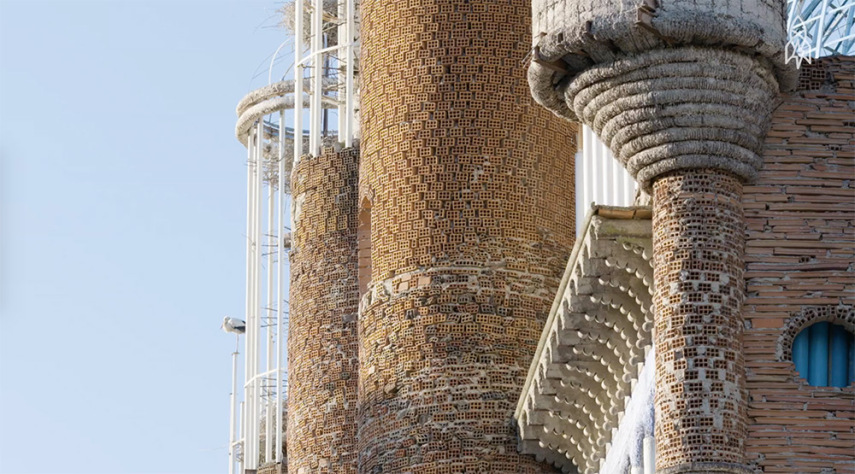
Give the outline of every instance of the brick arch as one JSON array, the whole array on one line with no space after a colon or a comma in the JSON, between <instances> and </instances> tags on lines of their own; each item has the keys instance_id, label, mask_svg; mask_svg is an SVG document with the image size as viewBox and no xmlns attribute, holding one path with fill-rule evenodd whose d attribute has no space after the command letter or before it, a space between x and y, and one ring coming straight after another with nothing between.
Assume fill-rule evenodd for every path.
<instances>
[{"instance_id":1,"label":"brick arch","mask_svg":"<svg viewBox=\"0 0 855 474\"><path fill-rule=\"evenodd\" d=\"M848 332L855 333L855 307L848 305L823 305L821 306L806 306L800 311L792 314L785 324L784 330L778 339L776 346L776 355L779 362L788 362L793 363L792 356L792 347L795 337L804 329L816 323L827 322L843 326Z\"/></svg>"}]
</instances>

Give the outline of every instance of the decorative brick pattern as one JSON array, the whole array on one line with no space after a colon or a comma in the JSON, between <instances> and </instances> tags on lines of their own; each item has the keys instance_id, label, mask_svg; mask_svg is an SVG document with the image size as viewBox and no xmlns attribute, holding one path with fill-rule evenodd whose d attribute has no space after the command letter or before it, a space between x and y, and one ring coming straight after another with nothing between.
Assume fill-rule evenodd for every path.
<instances>
[{"instance_id":1,"label":"decorative brick pattern","mask_svg":"<svg viewBox=\"0 0 855 474\"><path fill-rule=\"evenodd\" d=\"M519 453L511 416L574 240L574 184L575 126L553 120L550 113L535 105L528 95L523 62L531 36L529 0L491 1L417 0L409 1L366 0L362 2L361 115L363 154L360 176L361 195L371 202L371 285L362 302L360 317L360 411L359 418L360 472L442 473L463 472L517 473L552 472L551 468Z\"/></svg>"},{"instance_id":2,"label":"decorative brick pattern","mask_svg":"<svg viewBox=\"0 0 855 474\"><path fill-rule=\"evenodd\" d=\"M358 299L356 234L357 228L358 150L351 148L338 152L328 148L318 157L305 157L297 164L292 180L296 228L294 233L291 255L290 320L288 347L289 379L287 439L288 453L288 472L296 474L321 473L356 473L356 425L358 361L357 321Z\"/></svg>"},{"instance_id":3,"label":"decorative brick pattern","mask_svg":"<svg viewBox=\"0 0 855 474\"><path fill-rule=\"evenodd\" d=\"M744 308L746 324L745 349L748 394L749 436L746 449L749 462L758 471L769 473L855 473L855 388L811 387L797 373L789 355L783 358L781 342L809 317L818 321L831 316L815 311L821 307L835 313L855 305L855 57L834 57L821 59L811 65L803 64L799 91L788 96L772 117L772 126L765 143L764 165L757 182L745 188L744 203L747 224L746 265L747 297ZM832 319L839 323L846 321L839 313Z\"/></svg>"},{"instance_id":4,"label":"decorative brick pattern","mask_svg":"<svg viewBox=\"0 0 855 474\"><path fill-rule=\"evenodd\" d=\"M737 177L717 170L699 169L665 175L654 182L653 207L653 247L655 291L656 408L657 469L672 472L704 472L720 467L737 473L744 459L745 423L744 363L741 349L743 326L741 308L744 292L743 266L744 218L741 204L742 184Z\"/></svg>"}]
</instances>

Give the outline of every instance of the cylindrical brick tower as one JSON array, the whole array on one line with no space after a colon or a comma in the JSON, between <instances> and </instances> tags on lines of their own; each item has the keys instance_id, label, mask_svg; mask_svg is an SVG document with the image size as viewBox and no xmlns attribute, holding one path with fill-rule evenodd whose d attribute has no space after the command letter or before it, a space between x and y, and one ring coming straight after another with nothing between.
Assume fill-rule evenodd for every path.
<instances>
[{"instance_id":1,"label":"cylindrical brick tower","mask_svg":"<svg viewBox=\"0 0 855 474\"><path fill-rule=\"evenodd\" d=\"M528 96L524 64L530 33L530 0L420 0L410 1L364 0L361 4L362 21L361 90L362 157L359 181L362 207L370 207L371 281L360 307L360 356L359 471L363 473L396 472L441 473L464 472L517 473L552 472L552 468L519 453L511 417L573 242L575 128L554 120Z\"/></svg>"},{"instance_id":2,"label":"cylindrical brick tower","mask_svg":"<svg viewBox=\"0 0 855 474\"><path fill-rule=\"evenodd\" d=\"M357 262L357 227L358 151L353 147L339 152L327 148L319 157L307 156L298 162L291 179L295 226L291 254L290 320L288 345L289 375L287 439L288 453L288 472L296 474L321 473L353 473L357 472L356 427L358 362L357 319L358 301Z\"/></svg>"},{"instance_id":3,"label":"cylindrical brick tower","mask_svg":"<svg viewBox=\"0 0 855 474\"><path fill-rule=\"evenodd\" d=\"M528 75L534 98L559 115L589 124L653 199L655 305L657 473L744 472L747 406L742 345L744 285L743 281L745 225L741 202L743 182L753 179L762 164L760 150L781 85L790 88L795 78L784 62L784 0L752 0L616 0L535 0L534 60Z\"/></svg>"}]
</instances>

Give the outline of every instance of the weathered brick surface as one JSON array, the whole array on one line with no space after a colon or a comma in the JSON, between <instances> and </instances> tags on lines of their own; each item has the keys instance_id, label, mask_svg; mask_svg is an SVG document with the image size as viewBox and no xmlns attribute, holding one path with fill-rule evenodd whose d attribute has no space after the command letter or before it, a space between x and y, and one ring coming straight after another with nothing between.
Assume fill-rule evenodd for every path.
<instances>
[{"instance_id":1,"label":"weathered brick surface","mask_svg":"<svg viewBox=\"0 0 855 474\"><path fill-rule=\"evenodd\" d=\"M743 187L740 178L721 170L703 169L683 170L660 177L653 184L653 250L655 287L656 407L657 468L683 472L702 472L720 468L725 472L737 472L744 461L745 425L745 376L741 341L742 337L744 218L740 202Z\"/></svg>"},{"instance_id":2,"label":"weathered brick surface","mask_svg":"<svg viewBox=\"0 0 855 474\"><path fill-rule=\"evenodd\" d=\"M288 472L296 474L321 473L356 473L356 422L358 362L357 319L358 303L357 264L357 228L358 150L351 148L337 153L328 148L318 157L303 157L295 170L292 181L296 225L291 254L290 321L288 346L289 378L287 438L288 454Z\"/></svg>"},{"instance_id":3,"label":"weathered brick surface","mask_svg":"<svg viewBox=\"0 0 855 474\"><path fill-rule=\"evenodd\" d=\"M557 120L528 97L523 61L531 41L529 0L492 1L418 0L410 1L366 0L362 2L361 113L363 156L360 175L361 196L371 201L371 284L362 302L360 317L360 413L359 418L360 472L489 473L549 472L553 471L518 451L511 417L574 239L573 181L574 126Z\"/></svg>"},{"instance_id":4,"label":"weathered brick surface","mask_svg":"<svg viewBox=\"0 0 855 474\"><path fill-rule=\"evenodd\" d=\"M855 385L843 389L810 387L805 380L797 376L793 364L780 346L785 331L795 331L816 319L810 307L855 305L855 57L824 58L814 65L803 65L800 90L788 96L775 113L765 146L764 163L758 182L744 188L744 206L747 224L746 261L747 294L744 309L746 323L745 358L749 395L747 457L756 471L769 473L810 472L855 472Z\"/></svg>"}]
</instances>

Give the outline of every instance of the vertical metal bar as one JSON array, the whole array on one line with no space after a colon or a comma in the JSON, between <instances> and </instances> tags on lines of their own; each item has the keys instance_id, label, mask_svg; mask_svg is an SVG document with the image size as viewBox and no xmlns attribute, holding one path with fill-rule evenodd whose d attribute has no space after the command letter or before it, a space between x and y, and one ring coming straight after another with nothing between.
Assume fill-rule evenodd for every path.
<instances>
[{"instance_id":1,"label":"vertical metal bar","mask_svg":"<svg viewBox=\"0 0 855 474\"><path fill-rule=\"evenodd\" d=\"M346 119L346 74L344 70L344 61L346 60L348 44L347 35L347 22L343 20L347 17L346 5L343 0L339 0L337 4L337 19L338 23L337 32L337 44L338 48L336 54L339 59L336 61L337 93L337 97L338 105L337 109L338 115L338 142L345 142L344 136L346 127L345 123Z\"/></svg>"},{"instance_id":2,"label":"vertical metal bar","mask_svg":"<svg viewBox=\"0 0 855 474\"><path fill-rule=\"evenodd\" d=\"M229 474L234 474L235 462L236 420L236 412L237 372L237 366L238 360L239 348L237 345L235 350L232 354L232 384L229 403L230 407L229 426L229 447L228 451L229 465ZM239 344L239 337L236 336L237 343Z\"/></svg>"},{"instance_id":3,"label":"vertical metal bar","mask_svg":"<svg viewBox=\"0 0 855 474\"><path fill-rule=\"evenodd\" d=\"M582 224L585 218L584 213L585 180L584 177L585 168L584 157L584 149L577 149L577 153L575 155L575 197L575 210L576 236L579 237L580 235Z\"/></svg>"},{"instance_id":4,"label":"vertical metal bar","mask_svg":"<svg viewBox=\"0 0 855 474\"><path fill-rule=\"evenodd\" d=\"M274 262L274 249L278 248L277 243L279 232L276 231L274 218L275 214L275 191L271 182L268 178L267 229L267 281L265 318L266 324L265 333L267 337L265 374L265 385L272 378L269 371L273 370L274 342L274 319L276 314L273 306ZM264 402L266 423L265 444L265 454L264 459L268 462L273 460L273 413L271 401L271 395L272 391L268 390ZM267 171L273 173L273 156L269 154L266 159Z\"/></svg>"},{"instance_id":5,"label":"vertical metal bar","mask_svg":"<svg viewBox=\"0 0 855 474\"><path fill-rule=\"evenodd\" d=\"M820 14L819 22L817 28L817 33L814 39L815 41L815 51L813 57L818 58L821 56L821 52L825 42L824 34L825 22L825 18L826 12L828 5L828 1L824 1L821 9Z\"/></svg>"},{"instance_id":6,"label":"vertical metal bar","mask_svg":"<svg viewBox=\"0 0 855 474\"><path fill-rule=\"evenodd\" d=\"M279 118L278 177L277 244L277 301L276 305L277 313L276 333L277 337L276 346L276 424L275 462L281 462L282 446L282 419L283 411L282 400L283 396L282 389L282 380L283 336L282 321L283 313L282 309L283 303L283 272L285 255L284 250L284 203L285 189L284 185L285 173L285 157L284 153L285 141L285 121L284 110L280 110Z\"/></svg>"},{"instance_id":7,"label":"vertical metal bar","mask_svg":"<svg viewBox=\"0 0 855 474\"><path fill-rule=\"evenodd\" d=\"M595 141L595 135L589 127L588 133L591 144L592 158L593 167L592 184L593 187L592 200L597 203L602 203L601 195L602 193L603 169L600 155L599 154L599 148Z\"/></svg>"},{"instance_id":8,"label":"vertical metal bar","mask_svg":"<svg viewBox=\"0 0 855 474\"><path fill-rule=\"evenodd\" d=\"M256 191L255 251L255 269L256 273L255 280L254 336L253 367L254 371L253 394L253 417L251 421L253 428L253 457L250 468L257 468L260 452L261 397L262 393L260 370L261 336L261 318L263 254L262 248L263 236L262 231L263 197L263 120L260 119L257 124L256 177Z\"/></svg>"},{"instance_id":9,"label":"vertical metal bar","mask_svg":"<svg viewBox=\"0 0 855 474\"><path fill-rule=\"evenodd\" d=\"M245 401L241 401L239 410L240 412L240 431L238 439L241 444L241 454L238 465L239 467L239 474L244 474L245 461L246 455L246 443L245 436L246 432L245 415ZM246 359L246 353L245 356Z\"/></svg>"},{"instance_id":10,"label":"vertical metal bar","mask_svg":"<svg viewBox=\"0 0 855 474\"><path fill-rule=\"evenodd\" d=\"M303 126L304 66L302 60L304 56L303 51L304 47L303 43L304 29L303 19L304 13L304 0L299 0L295 2L295 48L294 56L296 64L295 71L294 130L294 149L293 168L296 168L303 153ZM294 228L292 221L292 229Z\"/></svg>"},{"instance_id":11,"label":"vertical metal bar","mask_svg":"<svg viewBox=\"0 0 855 474\"><path fill-rule=\"evenodd\" d=\"M603 203L609 205L617 205L616 199L614 197L614 177L615 173L614 166L614 161L609 155L605 147L599 139L598 142L598 146L605 170L603 182L604 194Z\"/></svg>"},{"instance_id":12,"label":"vertical metal bar","mask_svg":"<svg viewBox=\"0 0 855 474\"><path fill-rule=\"evenodd\" d=\"M249 133L247 144L248 153L247 166L247 204L246 249L246 300L245 313L246 327L245 347L244 400L241 404L241 432L244 437L249 431L248 421L243 411L244 403L248 403L251 397L252 362L250 357L251 351L252 319L253 297L252 283L253 275L252 267L253 261L253 222L254 210L253 201L255 180L253 179L255 144L254 128ZM246 457L247 442L245 440L242 447L242 458Z\"/></svg>"},{"instance_id":13,"label":"vertical metal bar","mask_svg":"<svg viewBox=\"0 0 855 474\"><path fill-rule=\"evenodd\" d=\"M312 77L312 91L310 107L310 111L311 123L309 128L310 138L310 153L318 155L320 151L321 119L321 111L322 105L321 100L323 89L323 84L322 80L323 74L323 55L318 52L322 49L323 21L322 22L323 5L323 0L313 0L312 25L312 34L310 52L312 59L313 76Z\"/></svg>"},{"instance_id":14,"label":"vertical metal bar","mask_svg":"<svg viewBox=\"0 0 855 474\"><path fill-rule=\"evenodd\" d=\"M347 9L346 29L347 33L346 42L347 45L345 58L346 62L345 109L345 147L349 147L353 146L355 115L354 106L354 59L355 55L354 50L354 42L356 33L355 22L355 4L354 0L346 0Z\"/></svg>"},{"instance_id":15,"label":"vertical metal bar","mask_svg":"<svg viewBox=\"0 0 855 474\"><path fill-rule=\"evenodd\" d=\"M825 322L820 322L811 326L810 338L809 383L813 386L828 386L828 329L829 323Z\"/></svg>"},{"instance_id":16,"label":"vertical metal bar","mask_svg":"<svg viewBox=\"0 0 855 474\"><path fill-rule=\"evenodd\" d=\"M839 325L831 325L830 332L830 386L837 387L844 387L848 385L848 369L847 365L848 351L848 333L845 328Z\"/></svg>"},{"instance_id":17,"label":"vertical metal bar","mask_svg":"<svg viewBox=\"0 0 855 474\"><path fill-rule=\"evenodd\" d=\"M809 376L810 370L809 360L810 354L810 327L804 329L795 337L792 348L792 356L795 367L800 376L806 380L810 380Z\"/></svg>"}]
</instances>

